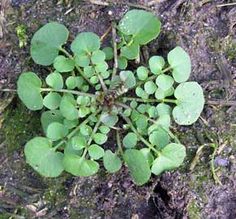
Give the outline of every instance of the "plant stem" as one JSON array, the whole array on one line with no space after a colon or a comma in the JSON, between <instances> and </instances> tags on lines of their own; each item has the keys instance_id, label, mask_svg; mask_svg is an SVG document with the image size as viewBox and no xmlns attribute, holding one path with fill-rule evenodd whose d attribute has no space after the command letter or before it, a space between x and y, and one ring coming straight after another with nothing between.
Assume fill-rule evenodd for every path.
<instances>
[{"instance_id":1,"label":"plant stem","mask_svg":"<svg viewBox=\"0 0 236 219\"><path fill-rule=\"evenodd\" d=\"M65 137L68 139L68 140L74 136L77 131L79 131L80 127L83 125L87 124L89 121L91 116L95 116L102 110L100 109L98 110L89 116L81 123L71 132ZM54 151L60 147L64 142L65 144L65 139L61 140L54 148L53 146Z\"/></svg>"},{"instance_id":2,"label":"plant stem","mask_svg":"<svg viewBox=\"0 0 236 219\"><path fill-rule=\"evenodd\" d=\"M211 146L214 150L211 156L211 159L210 163L212 175L215 182L216 183L220 185L222 185L222 184L217 175L216 172L214 163L215 157L218 147L216 144L211 144Z\"/></svg>"},{"instance_id":3,"label":"plant stem","mask_svg":"<svg viewBox=\"0 0 236 219\"><path fill-rule=\"evenodd\" d=\"M86 81L90 86L94 87L94 86L84 74L81 68L76 64L75 65L76 68L80 74L84 79L85 81L86 79ZM61 46L60 51L63 53L69 58L74 60L74 57L68 52L63 48Z\"/></svg>"},{"instance_id":4,"label":"plant stem","mask_svg":"<svg viewBox=\"0 0 236 219\"><path fill-rule=\"evenodd\" d=\"M57 90L50 88L41 88L41 92L56 92L69 93L74 94L79 96L83 96L96 97L96 95L94 94L81 92L79 91L71 90L63 89Z\"/></svg>"},{"instance_id":5,"label":"plant stem","mask_svg":"<svg viewBox=\"0 0 236 219\"><path fill-rule=\"evenodd\" d=\"M0 92L17 92L17 90L15 89L0 89Z\"/></svg>"},{"instance_id":6,"label":"plant stem","mask_svg":"<svg viewBox=\"0 0 236 219\"><path fill-rule=\"evenodd\" d=\"M109 27L105 32L100 38L100 41L103 42L103 41L107 36L111 30L112 28L112 26L109 26Z\"/></svg>"},{"instance_id":7,"label":"plant stem","mask_svg":"<svg viewBox=\"0 0 236 219\"><path fill-rule=\"evenodd\" d=\"M101 123L100 116L99 119L96 124L91 134L87 144L88 145L84 150L82 156L82 158L86 158L85 157L88 151L88 147L91 143L93 139L94 134L96 133Z\"/></svg>"},{"instance_id":8,"label":"plant stem","mask_svg":"<svg viewBox=\"0 0 236 219\"><path fill-rule=\"evenodd\" d=\"M61 47L60 50L61 52L65 54L68 58L73 59L73 57L69 52L68 53L66 49L65 51L65 49Z\"/></svg>"},{"instance_id":9,"label":"plant stem","mask_svg":"<svg viewBox=\"0 0 236 219\"><path fill-rule=\"evenodd\" d=\"M107 87L103 79L99 73L97 73L97 75L98 77L103 90L105 93L107 91Z\"/></svg>"},{"instance_id":10,"label":"plant stem","mask_svg":"<svg viewBox=\"0 0 236 219\"><path fill-rule=\"evenodd\" d=\"M112 75L111 80L112 82L117 72L118 65L118 61L117 48L116 35L117 37L116 30L116 24L114 21L112 24L112 39L113 43L114 59L114 63Z\"/></svg>"},{"instance_id":11,"label":"plant stem","mask_svg":"<svg viewBox=\"0 0 236 219\"><path fill-rule=\"evenodd\" d=\"M122 154L124 153L122 147L121 141L120 134L118 130L116 130L116 138L119 152Z\"/></svg>"},{"instance_id":12,"label":"plant stem","mask_svg":"<svg viewBox=\"0 0 236 219\"><path fill-rule=\"evenodd\" d=\"M133 100L138 102L149 103L162 103L160 102L169 103L173 103L177 104L177 100L171 99L164 99L160 100L156 99L146 99L146 100L141 98L131 97L123 97L122 99L124 102L129 101L133 101Z\"/></svg>"},{"instance_id":13,"label":"plant stem","mask_svg":"<svg viewBox=\"0 0 236 219\"><path fill-rule=\"evenodd\" d=\"M141 136L137 129L135 128L130 119L125 116L124 114L120 113L121 117L130 125L130 127L132 130L138 137L143 143L156 153L158 154L158 151L154 148L155 147L151 144Z\"/></svg>"}]
</instances>

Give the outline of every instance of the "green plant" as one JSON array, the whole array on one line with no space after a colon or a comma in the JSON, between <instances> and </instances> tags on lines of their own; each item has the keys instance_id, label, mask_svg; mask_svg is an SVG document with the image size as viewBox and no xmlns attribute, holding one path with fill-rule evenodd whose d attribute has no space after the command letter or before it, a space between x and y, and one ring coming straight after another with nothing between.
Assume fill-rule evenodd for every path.
<instances>
[{"instance_id":1,"label":"green plant","mask_svg":"<svg viewBox=\"0 0 236 219\"><path fill-rule=\"evenodd\" d=\"M192 125L199 117L204 105L204 98L202 89L197 82L186 82L190 76L191 64L188 54L181 47L176 47L168 53L167 62L160 55L151 57L148 64L141 66L136 69L120 70L128 68L128 60L139 60L140 52L140 46L146 44L157 37L160 31L160 22L152 13L141 10L130 10L117 25L113 27L113 39L116 39L116 29L121 41L113 40L113 48L107 47L101 50L100 39L96 34L89 32L79 33L70 46L71 54L62 47L67 41L69 33L65 26L55 22L46 24L35 33L31 42L31 55L35 63L46 66L52 65L44 83L34 72L25 72L20 75L17 84L17 91L20 98L27 107L32 110L40 110L44 107L48 110L42 111L41 122L46 137L35 137L27 143L24 150L27 162L41 175L49 177L58 177L64 170L76 176L89 176L98 172L101 159L106 170L113 173L119 170L124 162L127 166L135 183L141 185L148 181L152 173L158 175L167 170L171 170L180 166L186 155L185 148L171 131L171 113L176 123L182 125ZM107 148L105 143L112 134L117 138L117 147ZM112 71L109 67L112 63L114 53L114 66Z\"/></svg>"}]
</instances>

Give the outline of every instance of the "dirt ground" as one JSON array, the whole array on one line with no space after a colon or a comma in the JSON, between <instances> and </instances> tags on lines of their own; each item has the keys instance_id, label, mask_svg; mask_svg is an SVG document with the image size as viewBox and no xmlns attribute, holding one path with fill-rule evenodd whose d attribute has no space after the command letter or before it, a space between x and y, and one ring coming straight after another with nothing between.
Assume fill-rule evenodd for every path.
<instances>
[{"instance_id":1,"label":"dirt ground","mask_svg":"<svg viewBox=\"0 0 236 219\"><path fill-rule=\"evenodd\" d=\"M25 163L23 152L23 147L26 142L41 131L38 112L30 112L23 106L14 94L0 92L0 218L72 218L153 219L185 218L196 219L232 219L236 218L236 161L235 157L236 145L236 38L236 5L224 5L233 1L215 0L168 0L112 1L104 6L105 1L57 0L1 0L0 5L0 88L15 88L16 79L22 71L33 70L43 77L48 73L47 69L37 67L30 58L29 49L30 40L34 32L45 23L51 21L57 21L66 25L71 33L71 40L80 31L92 31L101 36L109 27L112 21L119 20L130 8L145 8L154 12L160 19L162 23L162 31L159 38L148 45L143 52L148 51L150 55L159 54L165 56L170 49L177 45L181 46L190 54L192 62L192 74L191 79L198 81L203 87L207 102L201 117L195 125L188 127L175 126L174 131L186 146L188 156L182 168L177 171L168 172L159 177L153 177L151 182L139 188L133 184L125 167L116 174L108 174L103 170L96 176L85 178L73 177L66 174L56 179L50 179L42 178ZM19 37L16 33L16 28L26 30L21 39L26 45L19 49ZM109 35L106 43L109 43Z\"/></svg>"}]
</instances>

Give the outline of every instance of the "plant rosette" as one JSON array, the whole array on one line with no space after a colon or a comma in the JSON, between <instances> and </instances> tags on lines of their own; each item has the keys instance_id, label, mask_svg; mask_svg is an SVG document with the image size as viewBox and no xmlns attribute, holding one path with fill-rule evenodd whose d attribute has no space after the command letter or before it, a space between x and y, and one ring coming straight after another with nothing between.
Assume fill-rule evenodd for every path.
<instances>
[{"instance_id":1,"label":"plant rosette","mask_svg":"<svg viewBox=\"0 0 236 219\"><path fill-rule=\"evenodd\" d=\"M31 56L35 63L45 66L51 66L52 71L48 73L44 82L35 72L25 72L21 74L17 82L17 93L22 102L31 110L42 110L41 121L45 137L35 137L26 143L24 150L27 163L40 174L47 177L57 177L64 171L76 176L90 176L97 173L101 165L110 173L116 173L123 165L127 166L134 181L137 185L142 185L149 181L152 174L158 175L166 171L175 169L182 164L186 155L186 149L171 131L171 120L180 125L190 125L197 121L204 107L204 99L202 87L196 82L188 81L191 70L191 64L190 57L181 47L177 46L169 52L166 59L158 55L150 57L148 63L143 63L136 69L129 69L129 63L140 58L140 47L157 38L160 32L161 24L158 18L151 13L141 10L132 10L127 12L113 31L118 34L121 41L117 43L113 41L114 48L109 47L101 48L101 41L99 36L91 32L79 33L71 43L69 47L65 45L68 39L69 32L65 26L56 22L49 23L40 28L34 35L31 41ZM116 147L107 149L103 147L111 135L115 135L117 140ZM118 63L118 67L111 68L111 59Z\"/></svg>"}]
</instances>

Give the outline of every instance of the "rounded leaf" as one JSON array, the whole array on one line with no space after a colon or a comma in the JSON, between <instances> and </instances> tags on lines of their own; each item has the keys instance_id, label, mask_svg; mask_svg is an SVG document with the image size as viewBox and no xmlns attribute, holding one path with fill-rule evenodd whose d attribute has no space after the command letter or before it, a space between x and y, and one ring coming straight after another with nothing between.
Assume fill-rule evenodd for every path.
<instances>
[{"instance_id":1,"label":"rounded leaf","mask_svg":"<svg viewBox=\"0 0 236 219\"><path fill-rule=\"evenodd\" d=\"M134 148L136 146L138 139L136 134L132 132L128 133L123 139L123 143L126 148Z\"/></svg>"},{"instance_id":2,"label":"rounded leaf","mask_svg":"<svg viewBox=\"0 0 236 219\"><path fill-rule=\"evenodd\" d=\"M57 93L51 92L45 96L43 100L43 102L44 106L48 108L49 109L54 110L58 108L60 104L61 98L61 96Z\"/></svg>"},{"instance_id":3,"label":"rounded leaf","mask_svg":"<svg viewBox=\"0 0 236 219\"><path fill-rule=\"evenodd\" d=\"M71 50L72 50L74 54L79 55L84 52L85 53L90 53L95 51L99 49L100 47L100 39L95 33L89 32L82 32L84 33L79 33L72 43L71 46Z\"/></svg>"},{"instance_id":4,"label":"rounded leaf","mask_svg":"<svg viewBox=\"0 0 236 219\"><path fill-rule=\"evenodd\" d=\"M166 91L170 89L174 83L174 81L172 77L171 76L162 74L163 75L159 75L156 79L156 83L158 87L164 91Z\"/></svg>"},{"instance_id":5,"label":"rounded leaf","mask_svg":"<svg viewBox=\"0 0 236 219\"><path fill-rule=\"evenodd\" d=\"M138 79L143 81L147 79L148 77L148 69L146 67L142 66L141 66L137 68L137 73Z\"/></svg>"},{"instance_id":6,"label":"rounded leaf","mask_svg":"<svg viewBox=\"0 0 236 219\"><path fill-rule=\"evenodd\" d=\"M177 46L177 47L170 51L168 54L167 58L171 68L172 68L172 74L175 81L179 83L187 81L190 75L191 71L191 61L189 56L181 47Z\"/></svg>"},{"instance_id":7,"label":"rounded leaf","mask_svg":"<svg viewBox=\"0 0 236 219\"><path fill-rule=\"evenodd\" d=\"M95 160L97 160L103 157L104 155L104 149L101 147L95 144L91 145L88 149L88 152L90 157Z\"/></svg>"},{"instance_id":8,"label":"rounded leaf","mask_svg":"<svg viewBox=\"0 0 236 219\"><path fill-rule=\"evenodd\" d=\"M74 60L67 58L61 55L59 56L57 56L54 61L53 65L55 69L59 72L69 72L73 70L75 66L75 64Z\"/></svg>"},{"instance_id":9,"label":"rounded leaf","mask_svg":"<svg viewBox=\"0 0 236 219\"><path fill-rule=\"evenodd\" d=\"M105 58L106 60L110 60L113 59L114 54L113 49L114 48L108 47L104 47L102 51L105 53Z\"/></svg>"},{"instance_id":10,"label":"rounded leaf","mask_svg":"<svg viewBox=\"0 0 236 219\"><path fill-rule=\"evenodd\" d=\"M63 88L63 79L60 73L56 72L52 72L54 73L50 73L46 78L46 81L47 85L48 85L54 89L57 90L59 90Z\"/></svg>"},{"instance_id":11,"label":"rounded leaf","mask_svg":"<svg viewBox=\"0 0 236 219\"><path fill-rule=\"evenodd\" d=\"M52 141L56 141L61 139L65 137L68 133L68 129L62 124L57 122L52 122L54 123L49 124L47 130L47 137L51 139Z\"/></svg>"},{"instance_id":12,"label":"rounded leaf","mask_svg":"<svg viewBox=\"0 0 236 219\"><path fill-rule=\"evenodd\" d=\"M159 175L160 174L164 171L171 170L176 168L180 166L183 162L186 155L186 150L184 146L180 144L172 143L170 144L169 144L161 150L161 151L157 158L154 161L151 170L155 175Z\"/></svg>"},{"instance_id":13,"label":"rounded leaf","mask_svg":"<svg viewBox=\"0 0 236 219\"><path fill-rule=\"evenodd\" d=\"M93 140L94 138L95 143L100 145L105 143L107 140L107 136L105 134L99 133L97 133L93 135Z\"/></svg>"},{"instance_id":14,"label":"rounded leaf","mask_svg":"<svg viewBox=\"0 0 236 219\"><path fill-rule=\"evenodd\" d=\"M117 172L121 168L122 164L120 159L116 154L109 150L106 150L104 155L103 158L103 163L106 170L111 173Z\"/></svg>"},{"instance_id":15,"label":"rounded leaf","mask_svg":"<svg viewBox=\"0 0 236 219\"><path fill-rule=\"evenodd\" d=\"M106 112L102 114L101 115L100 119L102 123L109 127L111 127L115 126L115 125L118 121L118 117L117 115L113 115Z\"/></svg>"},{"instance_id":16,"label":"rounded leaf","mask_svg":"<svg viewBox=\"0 0 236 219\"><path fill-rule=\"evenodd\" d=\"M46 111L42 113L41 118L41 122L44 133L46 134L47 132L48 125L54 122L57 122L63 124L63 121L64 119L60 111L58 110L53 110L49 111Z\"/></svg>"},{"instance_id":17,"label":"rounded leaf","mask_svg":"<svg viewBox=\"0 0 236 219\"><path fill-rule=\"evenodd\" d=\"M144 90L145 90L147 94L154 94L157 89L157 88L156 84L152 81L147 81L144 85Z\"/></svg>"},{"instance_id":18,"label":"rounded leaf","mask_svg":"<svg viewBox=\"0 0 236 219\"><path fill-rule=\"evenodd\" d=\"M36 137L32 139L25 145L24 151L26 158L26 162L32 167L39 173L44 176L49 177L56 177L60 175L64 169L62 163L63 154L60 152L55 152L50 141L46 138L40 137Z\"/></svg>"},{"instance_id":19,"label":"rounded leaf","mask_svg":"<svg viewBox=\"0 0 236 219\"><path fill-rule=\"evenodd\" d=\"M157 146L159 150L163 148L169 143L170 139L169 135L168 134L163 128L159 127L157 127L149 136L149 140L151 144Z\"/></svg>"},{"instance_id":20,"label":"rounded leaf","mask_svg":"<svg viewBox=\"0 0 236 219\"><path fill-rule=\"evenodd\" d=\"M184 82L186 83L181 83L176 89L174 93L175 96L177 100L177 107L176 105L172 112L175 121L180 125L190 125L194 123L199 117L203 109L205 100L204 99L203 91L200 85L196 82Z\"/></svg>"},{"instance_id":21,"label":"rounded leaf","mask_svg":"<svg viewBox=\"0 0 236 219\"><path fill-rule=\"evenodd\" d=\"M73 149L77 150L81 150L86 147L87 143L86 138L82 135L78 135L80 136L75 136L71 138L70 142L72 147L73 147Z\"/></svg>"},{"instance_id":22,"label":"rounded leaf","mask_svg":"<svg viewBox=\"0 0 236 219\"><path fill-rule=\"evenodd\" d=\"M119 29L123 34L128 35L132 35L134 39L137 43L142 45L146 44L157 37L159 35L160 31L161 24L159 20L153 13L142 10L138 10L134 9L127 12L124 17L120 20L119 25Z\"/></svg>"},{"instance_id":23,"label":"rounded leaf","mask_svg":"<svg viewBox=\"0 0 236 219\"><path fill-rule=\"evenodd\" d=\"M87 160L75 154L66 153L68 154L65 154L63 160L63 164L65 171L66 171L76 176L80 176L85 177L93 175L97 173L99 168L99 164L95 161L89 160Z\"/></svg>"},{"instance_id":24,"label":"rounded leaf","mask_svg":"<svg viewBox=\"0 0 236 219\"><path fill-rule=\"evenodd\" d=\"M31 72L26 72L21 74L17 82L17 91L18 95L21 100L26 106L28 109L33 110L39 110L43 108L43 99L40 92L41 92L41 89L42 83L38 76L35 73Z\"/></svg>"},{"instance_id":25,"label":"rounded leaf","mask_svg":"<svg viewBox=\"0 0 236 219\"><path fill-rule=\"evenodd\" d=\"M152 56L149 60L149 67L152 73L156 75L161 73L162 70L165 64L165 59L164 61L163 57L159 56Z\"/></svg>"},{"instance_id":26,"label":"rounded leaf","mask_svg":"<svg viewBox=\"0 0 236 219\"><path fill-rule=\"evenodd\" d=\"M100 50L96 50L98 51L95 51L92 53L91 60L93 64L98 64L102 62L104 62L104 61L106 57L104 52Z\"/></svg>"},{"instance_id":27,"label":"rounded leaf","mask_svg":"<svg viewBox=\"0 0 236 219\"><path fill-rule=\"evenodd\" d=\"M63 25L56 22L52 22L45 25L38 30L34 35L31 41L31 55L35 63L46 66L51 65L56 57L57 57L60 49L63 44L67 41L69 33L66 27Z\"/></svg>"},{"instance_id":28,"label":"rounded leaf","mask_svg":"<svg viewBox=\"0 0 236 219\"><path fill-rule=\"evenodd\" d=\"M129 71L121 71L120 73L120 77L121 81L123 81L125 87L129 89L135 86L136 84L136 80L134 75L133 72Z\"/></svg>"},{"instance_id":29,"label":"rounded leaf","mask_svg":"<svg viewBox=\"0 0 236 219\"><path fill-rule=\"evenodd\" d=\"M147 183L151 176L151 173L148 161L141 151L134 149L129 149L125 151L124 155L124 159L127 165L135 184L140 185Z\"/></svg>"},{"instance_id":30,"label":"rounded leaf","mask_svg":"<svg viewBox=\"0 0 236 219\"><path fill-rule=\"evenodd\" d=\"M77 109L76 106L76 101L74 100L72 96L68 95L64 95L62 98L60 105L60 109L61 113L66 119L70 120L74 120L78 118L79 118L79 114Z\"/></svg>"}]
</instances>

